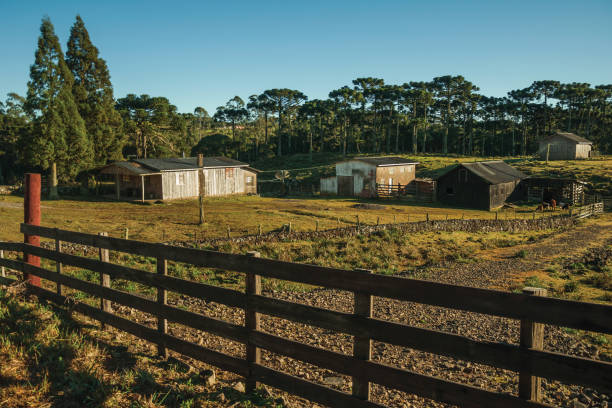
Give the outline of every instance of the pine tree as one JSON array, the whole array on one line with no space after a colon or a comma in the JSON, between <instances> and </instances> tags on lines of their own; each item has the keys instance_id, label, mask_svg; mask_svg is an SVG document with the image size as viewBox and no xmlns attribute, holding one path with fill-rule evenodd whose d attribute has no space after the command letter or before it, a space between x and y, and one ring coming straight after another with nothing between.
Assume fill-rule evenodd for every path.
<instances>
[{"instance_id":1,"label":"pine tree","mask_svg":"<svg viewBox=\"0 0 612 408\"><path fill-rule=\"evenodd\" d=\"M58 38L54 32L54 28L48 16L42 20L34 64L30 68L30 77L25 106L33 121L33 130L25 136L22 141L24 160L29 165L41 167L45 170L51 170L50 197L57 196L57 176L64 180L74 179L79 171L90 165L91 147L87 138L85 124L79 113L72 94L73 78L64 59Z\"/></svg>"},{"instance_id":2,"label":"pine tree","mask_svg":"<svg viewBox=\"0 0 612 408\"><path fill-rule=\"evenodd\" d=\"M110 76L105 60L99 57L99 50L92 44L87 30L81 17L77 14L76 21L71 29L66 56L66 62L74 77L73 94L78 110L85 123L88 136L92 145L94 162L96 165L105 164L110 160L121 159L125 140L122 130L122 120L120 115L114 108L115 104Z\"/></svg>"}]
</instances>

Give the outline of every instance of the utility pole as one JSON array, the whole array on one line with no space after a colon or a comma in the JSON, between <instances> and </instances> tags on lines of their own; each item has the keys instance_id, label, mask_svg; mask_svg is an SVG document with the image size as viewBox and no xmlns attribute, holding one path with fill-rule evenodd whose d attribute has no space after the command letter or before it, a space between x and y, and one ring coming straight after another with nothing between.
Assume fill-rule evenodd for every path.
<instances>
[{"instance_id":1,"label":"utility pole","mask_svg":"<svg viewBox=\"0 0 612 408\"><path fill-rule=\"evenodd\" d=\"M205 188L204 172L203 168L204 164L204 159L202 154L198 154L197 162L199 169L198 171L199 179L199 225L204 225L204 216L203 197Z\"/></svg>"}]
</instances>

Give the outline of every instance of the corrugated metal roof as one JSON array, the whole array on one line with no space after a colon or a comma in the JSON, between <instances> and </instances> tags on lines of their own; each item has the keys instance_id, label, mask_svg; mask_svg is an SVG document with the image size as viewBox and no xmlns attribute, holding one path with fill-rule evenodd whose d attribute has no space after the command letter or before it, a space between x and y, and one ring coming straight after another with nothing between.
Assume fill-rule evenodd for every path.
<instances>
[{"instance_id":1,"label":"corrugated metal roof","mask_svg":"<svg viewBox=\"0 0 612 408\"><path fill-rule=\"evenodd\" d=\"M140 166L136 163L125 161L115 162L103 167L100 171L102 173L107 173L106 169L113 167L118 167L126 170L137 175L143 175L158 174L158 172L149 168Z\"/></svg>"},{"instance_id":2,"label":"corrugated metal roof","mask_svg":"<svg viewBox=\"0 0 612 408\"><path fill-rule=\"evenodd\" d=\"M557 132L553 135L545 138L542 140L548 140L556 136L558 136L574 142L580 144L592 144L592 142L587 139L584 138L573 133L565 132Z\"/></svg>"},{"instance_id":3,"label":"corrugated metal roof","mask_svg":"<svg viewBox=\"0 0 612 408\"><path fill-rule=\"evenodd\" d=\"M359 157L350 160L356 160L361 161L378 166L393 166L400 165L417 164L419 163L404 158L398 157Z\"/></svg>"},{"instance_id":4,"label":"corrugated metal roof","mask_svg":"<svg viewBox=\"0 0 612 408\"><path fill-rule=\"evenodd\" d=\"M460 166L464 167L474 174L480 177L491 184L496 184L514 181L518 179L522 179L526 177L526 175L501 160L499 161L473 162L474 163L462 163Z\"/></svg>"},{"instance_id":5,"label":"corrugated metal roof","mask_svg":"<svg viewBox=\"0 0 612 408\"><path fill-rule=\"evenodd\" d=\"M196 169L198 168L197 163L197 157L191 157L187 158L171 158L149 159L136 159L132 161L156 171L170 171ZM204 157L204 168L227 167L245 167L249 164L225 157L219 156L217 157Z\"/></svg>"}]
</instances>

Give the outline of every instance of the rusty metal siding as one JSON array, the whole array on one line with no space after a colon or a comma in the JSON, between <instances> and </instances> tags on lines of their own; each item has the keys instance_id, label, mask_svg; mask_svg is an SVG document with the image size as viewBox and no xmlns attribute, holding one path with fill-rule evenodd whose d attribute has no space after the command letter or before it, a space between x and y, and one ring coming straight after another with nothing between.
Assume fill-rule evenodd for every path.
<instances>
[{"instance_id":1,"label":"rusty metal siding","mask_svg":"<svg viewBox=\"0 0 612 408\"><path fill-rule=\"evenodd\" d=\"M254 172L246 170L242 170L244 177L244 193L247 194L257 194L257 174Z\"/></svg>"},{"instance_id":2,"label":"rusty metal siding","mask_svg":"<svg viewBox=\"0 0 612 408\"><path fill-rule=\"evenodd\" d=\"M163 172L162 177L163 199L168 200L186 198L197 197L199 193L198 182L198 170L190 170L188 171L181 171Z\"/></svg>"},{"instance_id":3,"label":"rusty metal siding","mask_svg":"<svg viewBox=\"0 0 612 408\"><path fill-rule=\"evenodd\" d=\"M372 164L356 160L347 160L349 161L341 162L336 164L336 174L338 178L335 188L336 192L333 194L348 195L357 195L361 194L365 187L374 190L376 181L375 178L376 166ZM340 183L348 183L351 177L352 187L350 188ZM348 177L341 182L340 177ZM339 192L342 187L342 194Z\"/></svg>"},{"instance_id":4,"label":"rusty metal siding","mask_svg":"<svg viewBox=\"0 0 612 408\"><path fill-rule=\"evenodd\" d=\"M245 179L244 170L240 168L218 168L214 169L204 169L202 170L204 178L204 196L221 196L237 194L245 194Z\"/></svg>"},{"instance_id":5,"label":"rusty metal siding","mask_svg":"<svg viewBox=\"0 0 612 408\"><path fill-rule=\"evenodd\" d=\"M388 185L391 178L392 184L396 186L399 184L403 186L410 184L415 178L415 165L411 165L399 166L390 166L378 167L376 170L376 179L378 184L383 184Z\"/></svg>"}]
</instances>

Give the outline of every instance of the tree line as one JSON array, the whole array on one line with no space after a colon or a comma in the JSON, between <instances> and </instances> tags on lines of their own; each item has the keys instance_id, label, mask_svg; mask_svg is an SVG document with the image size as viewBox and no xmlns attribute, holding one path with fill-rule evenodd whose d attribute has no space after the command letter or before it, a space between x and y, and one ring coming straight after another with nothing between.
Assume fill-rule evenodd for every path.
<instances>
[{"instance_id":1,"label":"tree line","mask_svg":"<svg viewBox=\"0 0 612 408\"><path fill-rule=\"evenodd\" d=\"M484 96L476 85L459 75L434 77L430 82L413 81L400 84L388 84L381 78L356 78L352 83L331 91L326 99L310 99L299 90L284 88L269 89L244 99L236 95L211 116L200 106L191 113L180 113L167 97L130 94L115 100L107 64L92 43L82 18L78 15L71 29L65 56L49 18L43 18L25 98L13 92L0 105L0 182L27 169L49 170L52 195L57 180L74 181L80 173L126 157L165 157L199 153L228 156L249 161L299 153L334 152L345 154L374 153L435 153L486 156L526 155L535 152L539 138L558 130L573 132L592 140L601 152L612 152L612 85L591 86L587 83L562 83L551 80L536 81L526 88L513 90L503 97Z\"/></svg>"}]
</instances>

